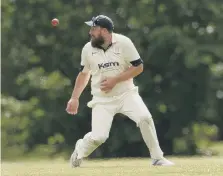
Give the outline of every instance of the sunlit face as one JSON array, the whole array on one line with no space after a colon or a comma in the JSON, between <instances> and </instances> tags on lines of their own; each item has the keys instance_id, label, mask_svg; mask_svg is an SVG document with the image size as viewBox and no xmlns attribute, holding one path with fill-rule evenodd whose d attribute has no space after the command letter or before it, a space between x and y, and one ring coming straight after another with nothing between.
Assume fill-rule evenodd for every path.
<instances>
[{"instance_id":1,"label":"sunlit face","mask_svg":"<svg viewBox=\"0 0 223 176\"><path fill-rule=\"evenodd\" d=\"M94 26L90 29L89 33L91 37L91 45L94 47L99 47L104 44L105 41L103 35L103 31L104 29L98 26Z\"/></svg>"}]
</instances>

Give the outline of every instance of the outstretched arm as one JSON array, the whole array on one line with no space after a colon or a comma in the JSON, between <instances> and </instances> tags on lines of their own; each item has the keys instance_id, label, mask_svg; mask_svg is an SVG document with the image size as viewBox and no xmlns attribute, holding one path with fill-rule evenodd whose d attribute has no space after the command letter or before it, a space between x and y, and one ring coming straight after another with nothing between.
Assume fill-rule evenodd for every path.
<instances>
[{"instance_id":1,"label":"outstretched arm","mask_svg":"<svg viewBox=\"0 0 223 176\"><path fill-rule=\"evenodd\" d=\"M79 105L79 99L81 95L89 81L90 77L90 69L89 65L87 61L87 51L86 44L85 46L82 50L81 59L81 66L80 71L76 79L74 87L70 100L68 101L66 110L69 114L73 114L73 115L77 114Z\"/></svg>"},{"instance_id":2,"label":"outstretched arm","mask_svg":"<svg viewBox=\"0 0 223 176\"><path fill-rule=\"evenodd\" d=\"M88 72L80 72L77 77L75 83L71 98L74 99L79 99L79 98L87 85L89 81L90 77L90 73Z\"/></svg>"}]
</instances>

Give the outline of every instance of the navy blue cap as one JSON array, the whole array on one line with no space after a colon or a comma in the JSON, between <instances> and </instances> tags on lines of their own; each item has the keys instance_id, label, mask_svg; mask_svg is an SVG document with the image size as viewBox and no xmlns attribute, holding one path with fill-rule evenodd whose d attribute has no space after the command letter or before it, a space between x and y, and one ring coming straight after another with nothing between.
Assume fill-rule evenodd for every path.
<instances>
[{"instance_id":1,"label":"navy blue cap","mask_svg":"<svg viewBox=\"0 0 223 176\"><path fill-rule=\"evenodd\" d=\"M99 15L97 16L92 18L92 20L85 22L88 26L99 26L103 28L105 28L109 31L113 31L114 27L113 21L108 17L104 15Z\"/></svg>"}]
</instances>

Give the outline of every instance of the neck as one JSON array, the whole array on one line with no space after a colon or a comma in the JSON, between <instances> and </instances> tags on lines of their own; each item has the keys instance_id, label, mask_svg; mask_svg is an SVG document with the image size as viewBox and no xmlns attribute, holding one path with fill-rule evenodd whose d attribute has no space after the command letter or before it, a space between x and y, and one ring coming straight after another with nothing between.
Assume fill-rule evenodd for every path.
<instances>
[{"instance_id":1,"label":"neck","mask_svg":"<svg viewBox=\"0 0 223 176\"><path fill-rule=\"evenodd\" d=\"M101 45L102 48L107 49L112 43L112 34L109 34L105 39L105 41L103 45Z\"/></svg>"}]
</instances>

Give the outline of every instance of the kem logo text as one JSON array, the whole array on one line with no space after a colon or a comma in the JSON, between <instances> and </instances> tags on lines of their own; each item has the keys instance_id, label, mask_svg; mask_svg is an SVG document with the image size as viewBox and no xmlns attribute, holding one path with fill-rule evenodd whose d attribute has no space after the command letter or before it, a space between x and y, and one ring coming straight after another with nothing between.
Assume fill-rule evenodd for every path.
<instances>
[{"instance_id":1,"label":"kem logo text","mask_svg":"<svg viewBox=\"0 0 223 176\"><path fill-rule=\"evenodd\" d=\"M99 69L104 68L106 68L114 66L119 66L119 63L117 62L107 62L109 63L104 63L98 64Z\"/></svg>"}]
</instances>

